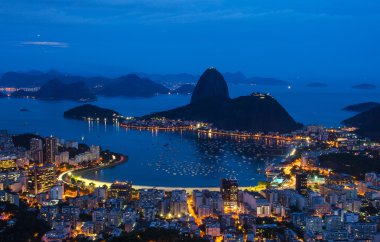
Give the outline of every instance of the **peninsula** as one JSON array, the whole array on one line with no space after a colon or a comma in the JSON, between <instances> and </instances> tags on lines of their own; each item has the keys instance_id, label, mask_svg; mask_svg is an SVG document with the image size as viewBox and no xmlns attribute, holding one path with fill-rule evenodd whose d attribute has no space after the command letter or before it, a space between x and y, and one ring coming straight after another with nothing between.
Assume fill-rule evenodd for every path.
<instances>
[{"instance_id":1,"label":"peninsula","mask_svg":"<svg viewBox=\"0 0 380 242\"><path fill-rule=\"evenodd\" d=\"M193 92L190 104L185 106L166 111L155 113L141 117L146 118L164 117L170 119L193 120L211 123L217 128L227 130L238 130L268 132L279 132L284 133L299 129L303 126L296 122L280 104L271 96L266 94L254 93L247 96L243 96L233 99L229 98L229 92L227 84L222 75L214 68L208 68L200 78Z\"/></svg>"},{"instance_id":2,"label":"peninsula","mask_svg":"<svg viewBox=\"0 0 380 242\"><path fill-rule=\"evenodd\" d=\"M380 141L380 125L379 127L380 119L380 106L379 106L358 114L354 116L343 121L342 120L342 124L349 126L352 126L358 128L357 132L358 134L371 139L374 141Z\"/></svg>"},{"instance_id":3,"label":"peninsula","mask_svg":"<svg viewBox=\"0 0 380 242\"><path fill-rule=\"evenodd\" d=\"M100 120L104 120L111 121L118 117L119 113L113 110L109 109L101 108L97 106L89 104L85 104L68 110L64 112L64 116L65 118L78 119L85 119Z\"/></svg>"}]
</instances>

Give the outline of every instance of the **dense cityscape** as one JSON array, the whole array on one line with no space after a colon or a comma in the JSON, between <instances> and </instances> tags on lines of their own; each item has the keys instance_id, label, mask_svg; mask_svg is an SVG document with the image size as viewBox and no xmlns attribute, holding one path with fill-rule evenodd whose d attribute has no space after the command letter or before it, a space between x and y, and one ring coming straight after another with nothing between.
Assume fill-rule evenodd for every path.
<instances>
[{"instance_id":1,"label":"dense cityscape","mask_svg":"<svg viewBox=\"0 0 380 242\"><path fill-rule=\"evenodd\" d=\"M0 0L0 242L181 242L380 242L380 0L374 0L49 0Z\"/></svg>"},{"instance_id":2,"label":"dense cityscape","mask_svg":"<svg viewBox=\"0 0 380 242\"><path fill-rule=\"evenodd\" d=\"M12 135L5 130L1 131L1 201L4 202L1 208L1 238L6 242L27 214L34 214L34 224L29 234L25 231L25 241L31 235L43 241L86 240L105 240L135 239L150 240L156 238L176 238L180 240L229 241L313 241L317 240L336 241L375 241L379 238L378 227L380 222L379 205L379 176L376 172L356 173L357 167L344 167L333 169L323 162L323 156L352 154L355 158L361 156L376 160L380 158L380 145L358 137L351 128L328 129L321 126L308 126L303 129L284 135L263 136L246 134L236 139L266 139L268 144L270 140L286 140L281 143L290 148L290 153L279 164L269 164L264 171L267 179L252 187L239 187L239 181L232 178L221 178L219 188L161 188L136 186L129 181L118 181L100 186L95 182L86 182L74 173L84 169L97 169L128 160L123 155L101 150L99 146L93 145L89 147L75 141L66 141L56 137L34 137L34 135ZM159 121L142 121L137 128L157 126ZM166 128L173 127L174 120L161 120L159 125ZM205 124L194 124L194 130L188 132L203 132ZM341 166L350 166L342 162Z\"/></svg>"}]
</instances>

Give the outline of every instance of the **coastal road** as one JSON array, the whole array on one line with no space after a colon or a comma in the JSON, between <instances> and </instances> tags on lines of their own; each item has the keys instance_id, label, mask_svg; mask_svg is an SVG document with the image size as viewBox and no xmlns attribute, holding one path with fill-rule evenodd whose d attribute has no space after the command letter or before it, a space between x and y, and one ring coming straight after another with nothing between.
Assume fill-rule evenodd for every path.
<instances>
[{"instance_id":1,"label":"coastal road","mask_svg":"<svg viewBox=\"0 0 380 242\"><path fill-rule=\"evenodd\" d=\"M204 190L204 189L212 191L220 191L220 187L168 187L164 186L144 185L133 185L133 188L138 190L141 189L155 189L168 191L179 190L186 190L187 193L191 193L195 190ZM105 185L109 188L112 183L111 182L107 182L89 179L78 176L74 174L75 170L71 170L63 173L59 175L58 180L67 183L63 178L67 175L72 176L70 175L74 175L76 179L83 181L85 185L89 185L91 183L95 184L95 187L101 187ZM252 187L239 187L239 189L243 190L251 188Z\"/></svg>"}]
</instances>

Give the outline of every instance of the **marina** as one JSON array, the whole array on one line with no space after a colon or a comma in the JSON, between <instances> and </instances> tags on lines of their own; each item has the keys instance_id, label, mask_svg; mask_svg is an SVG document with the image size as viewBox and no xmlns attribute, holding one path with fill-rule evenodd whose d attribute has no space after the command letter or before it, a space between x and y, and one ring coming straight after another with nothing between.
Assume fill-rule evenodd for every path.
<instances>
[{"instance_id":1,"label":"marina","mask_svg":"<svg viewBox=\"0 0 380 242\"><path fill-rule=\"evenodd\" d=\"M179 180L180 182L176 183L179 187L196 186L218 186L220 178L224 177L239 178L242 184L248 186L255 186L259 180L265 179L265 174L257 172L258 167L264 171L267 164L277 163L281 161L288 149L282 146L278 146L274 145L270 147L254 140L238 140L226 137L211 138L207 136L189 132L177 133L159 132L152 134L158 139L163 136L170 135L171 137L163 143L159 141L150 145L149 149L159 149L160 151L154 159L143 164L145 170L152 172L150 176L157 177L153 174L159 174L160 183L153 183L149 184L146 179L140 180L135 176L130 179L134 184L143 185L151 185L166 186L162 181ZM107 178L115 176L118 174L112 175L115 169L111 168L99 171L84 172L80 174L83 178L113 182ZM138 131L142 135L149 131ZM182 179L189 181L188 183L181 183ZM177 144L179 138L181 146ZM123 163L120 168L124 166Z\"/></svg>"},{"instance_id":2,"label":"marina","mask_svg":"<svg viewBox=\"0 0 380 242\"><path fill-rule=\"evenodd\" d=\"M179 187L211 187L218 186L220 177L229 176L238 178L242 186L255 185L260 180L265 178L265 170L266 166L280 161L290 147L285 147L285 151L280 151L267 145L279 145L273 139L267 139L268 143L264 143L265 139L257 139L236 135L225 135L220 131L211 133L207 130L200 132L194 132L165 130L124 128L118 125L106 124L102 122L64 119L62 114L67 110L79 104L71 101L53 101L49 102L31 99L10 99L6 98L0 100L0 105L10 107L7 113L0 113L0 123L1 127L13 133L34 133L44 136L54 135L66 140L77 140L89 145L97 144L106 149L128 155L128 161L117 166L82 174L85 178L108 182L130 180L135 184L140 185L170 186L174 184ZM291 91L279 87L258 87L239 85L231 85L231 97L247 94L254 90L265 92L270 91L287 109L294 117L298 121L305 124L312 123L320 123L330 126L337 126L341 120L351 115L340 108L352 103L365 101L369 99L377 100L378 91L371 92L344 90L340 93L335 93L333 87L325 89L323 94L314 90L307 90L294 84ZM137 117L150 113L172 108L189 102L189 96L183 95L160 95L148 99L134 98L99 98L94 104L98 106L115 110L128 117L132 116ZM304 100L305 104L299 109L299 100ZM30 110L26 112L19 111L23 108ZM349 92L350 98L346 99Z\"/></svg>"}]
</instances>

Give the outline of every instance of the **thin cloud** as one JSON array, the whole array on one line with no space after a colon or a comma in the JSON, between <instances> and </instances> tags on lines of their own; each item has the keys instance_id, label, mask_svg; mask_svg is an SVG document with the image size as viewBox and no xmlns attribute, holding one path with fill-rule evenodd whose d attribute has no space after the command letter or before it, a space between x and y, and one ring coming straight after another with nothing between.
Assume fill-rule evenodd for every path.
<instances>
[{"instance_id":1,"label":"thin cloud","mask_svg":"<svg viewBox=\"0 0 380 242\"><path fill-rule=\"evenodd\" d=\"M52 47L61 48L65 48L69 47L68 43L63 42L47 41L25 41L20 43L22 44L20 45L29 46L43 46Z\"/></svg>"}]
</instances>

